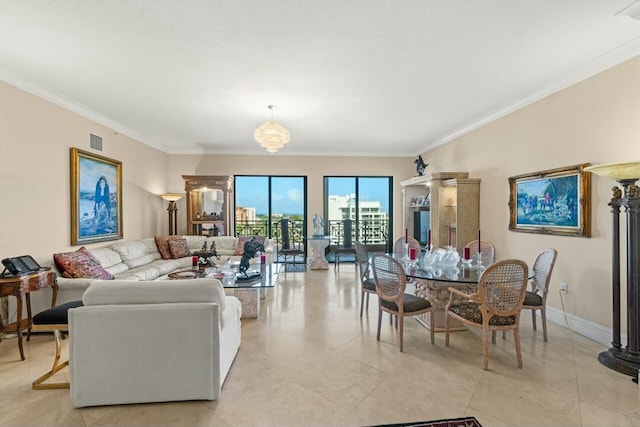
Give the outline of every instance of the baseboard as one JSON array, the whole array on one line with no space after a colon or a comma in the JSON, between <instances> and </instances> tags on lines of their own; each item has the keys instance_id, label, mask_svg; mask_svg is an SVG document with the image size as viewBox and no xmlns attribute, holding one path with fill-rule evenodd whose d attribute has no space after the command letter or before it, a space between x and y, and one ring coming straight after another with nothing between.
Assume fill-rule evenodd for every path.
<instances>
[{"instance_id":1,"label":"baseboard","mask_svg":"<svg viewBox=\"0 0 640 427\"><path fill-rule=\"evenodd\" d=\"M572 330L585 337L601 344L608 348L611 346L613 335L612 329L608 328L596 323L569 313L566 314L566 321L562 310L548 305L547 304L546 311L548 321ZM621 341L623 344L627 342L627 338L625 334L621 334ZM569 326L566 325L568 321Z\"/></svg>"}]
</instances>

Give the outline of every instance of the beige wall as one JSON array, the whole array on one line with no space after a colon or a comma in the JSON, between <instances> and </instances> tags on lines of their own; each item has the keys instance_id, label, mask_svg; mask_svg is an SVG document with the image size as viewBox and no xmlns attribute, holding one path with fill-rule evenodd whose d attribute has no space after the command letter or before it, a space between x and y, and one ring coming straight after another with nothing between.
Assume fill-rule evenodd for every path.
<instances>
[{"instance_id":1,"label":"beige wall","mask_svg":"<svg viewBox=\"0 0 640 427\"><path fill-rule=\"evenodd\" d=\"M532 262L537 254L546 247L555 247L559 253L552 279L552 289L548 304L561 308L558 292L560 281L569 283L569 293L564 300L567 312L611 328L611 216L607 204L611 196L611 188L615 182L592 175L592 238L565 237L512 232L508 231L509 211L507 204L509 199L508 177L521 174L587 162L594 164L639 160L640 156L640 58L628 61L465 135L450 143L422 155L433 171L468 171L471 177L481 179L481 226L483 238L495 242L498 258L514 257Z\"/></svg>"},{"instance_id":2,"label":"beige wall","mask_svg":"<svg viewBox=\"0 0 640 427\"><path fill-rule=\"evenodd\" d=\"M103 155L121 161L123 165L123 230L125 239L134 239L154 235L159 230L168 228L163 201L155 195L166 191L168 155L138 142L121 134L117 135L110 129L5 83L0 81L0 239L0 258L29 254L39 259L50 259L54 252L76 249L70 245L70 146L89 151L89 133L103 137ZM106 243L87 245L100 246Z\"/></svg>"}]
</instances>

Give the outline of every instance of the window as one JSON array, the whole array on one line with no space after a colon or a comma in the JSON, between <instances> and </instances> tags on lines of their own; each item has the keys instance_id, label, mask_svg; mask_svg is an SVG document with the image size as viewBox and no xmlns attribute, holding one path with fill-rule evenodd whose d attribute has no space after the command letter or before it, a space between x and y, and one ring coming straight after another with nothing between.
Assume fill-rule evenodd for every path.
<instances>
[{"instance_id":1,"label":"window","mask_svg":"<svg viewBox=\"0 0 640 427\"><path fill-rule=\"evenodd\" d=\"M357 225L354 230L353 240L359 240L368 245L378 246L377 250L390 251L392 235L392 197L393 181L392 177L324 177L324 201L326 234L331 235L336 235L342 221L346 219L355 220Z\"/></svg>"},{"instance_id":2,"label":"window","mask_svg":"<svg viewBox=\"0 0 640 427\"><path fill-rule=\"evenodd\" d=\"M302 245L306 236L306 177L300 176L235 176L235 234L248 236L255 235L266 236L280 242L280 230L279 221L283 219L290 219L292 226L291 239L293 244L298 243Z\"/></svg>"}]
</instances>

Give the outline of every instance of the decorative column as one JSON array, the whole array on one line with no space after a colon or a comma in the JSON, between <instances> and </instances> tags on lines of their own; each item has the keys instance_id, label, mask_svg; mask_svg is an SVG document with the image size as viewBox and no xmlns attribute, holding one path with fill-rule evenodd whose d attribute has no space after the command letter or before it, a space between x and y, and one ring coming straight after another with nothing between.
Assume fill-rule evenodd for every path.
<instances>
[{"instance_id":1,"label":"decorative column","mask_svg":"<svg viewBox=\"0 0 640 427\"><path fill-rule=\"evenodd\" d=\"M604 365L614 370L634 377L634 381L638 382L638 373L640 369L640 319L639 315L640 307L640 189L635 183L640 177L640 162L633 162L586 167L584 170L615 179L623 187L613 186L613 196L610 203L613 218L612 241L613 338L612 347L606 351L599 354L598 359ZM623 347L621 340L621 323L620 226L620 213L623 209L626 215L627 283L627 345Z\"/></svg>"}]
</instances>

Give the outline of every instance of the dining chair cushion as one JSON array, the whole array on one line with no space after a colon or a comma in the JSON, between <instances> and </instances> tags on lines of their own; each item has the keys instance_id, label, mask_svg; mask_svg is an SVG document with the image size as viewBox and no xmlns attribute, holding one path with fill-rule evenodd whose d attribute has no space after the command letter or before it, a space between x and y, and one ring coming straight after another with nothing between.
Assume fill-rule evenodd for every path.
<instances>
[{"instance_id":1,"label":"dining chair cushion","mask_svg":"<svg viewBox=\"0 0 640 427\"><path fill-rule=\"evenodd\" d=\"M404 304L403 308L405 313L409 313L423 310L432 307L429 301L411 294L404 294ZM396 303L391 301L381 300L381 304L386 308L394 311L398 311L398 307Z\"/></svg>"},{"instance_id":2,"label":"dining chair cushion","mask_svg":"<svg viewBox=\"0 0 640 427\"><path fill-rule=\"evenodd\" d=\"M527 291L524 299L523 306L542 306L543 304L542 297L539 295L535 293L528 291Z\"/></svg>"},{"instance_id":3,"label":"dining chair cushion","mask_svg":"<svg viewBox=\"0 0 640 427\"><path fill-rule=\"evenodd\" d=\"M375 282L373 278L369 278L364 281L363 281L362 285L364 289L369 290L373 292L377 291L376 290L375 286Z\"/></svg>"},{"instance_id":4,"label":"dining chair cushion","mask_svg":"<svg viewBox=\"0 0 640 427\"><path fill-rule=\"evenodd\" d=\"M474 323L482 324L482 314L479 308L479 304L472 302L466 302L462 303L456 304L450 306L449 311L453 312L461 317ZM491 325L497 326L506 325L513 325L515 322L515 316L499 316L495 315L490 318L489 323Z\"/></svg>"}]
</instances>

